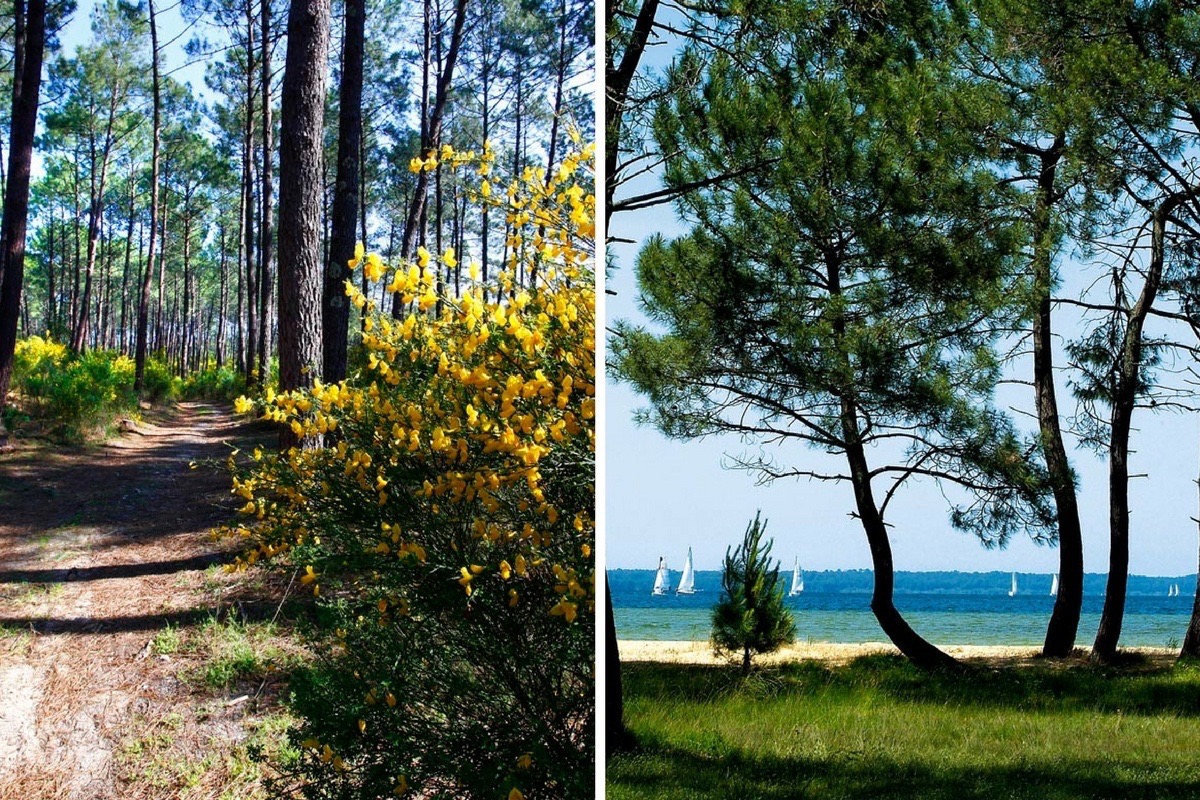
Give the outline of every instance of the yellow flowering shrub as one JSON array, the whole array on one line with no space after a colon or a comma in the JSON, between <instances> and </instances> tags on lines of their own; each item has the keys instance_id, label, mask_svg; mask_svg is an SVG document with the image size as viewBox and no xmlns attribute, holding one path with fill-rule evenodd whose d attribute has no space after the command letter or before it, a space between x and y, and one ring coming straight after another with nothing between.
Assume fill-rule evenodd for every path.
<instances>
[{"instance_id":1,"label":"yellow flowering shrub","mask_svg":"<svg viewBox=\"0 0 1200 800\"><path fill-rule=\"evenodd\" d=\"M91 350L81 354L72 354L65 345L36 335L15 343L12 387L18 395L21 406L27 413L41 418L66 439L83 439L96 430L106 429L114 416L136 409L136 399L133 394L134 366L132 359L115 351Z\"/></svg>"},{"instance_id":2,"label":"yellow flowering shrub","mask_svg":"<svg viewBox=\"0 0 1200 800\"><path fill-rule=\"evenodd\" d=\"M378 312L350 279L345 292L364 314L361 361L346 382L237 402L237 409L290 427L302 444L282 454L254 451L252 465L233 479L245 520L227 531L249 542L238 566L266 563L292 572L302 590L318 598L323 622L313 641L320 665L293 681L296 708L307 719L298 735L310 797L406 796L515 797L590 796L593 771L595 343L594 236L589 146L572 155L551 179L534 169L502 192L474 192L474 201L504 208L515 236L524 241L518 259L486 286L471 261L461 294L438 293L447 270L460 268L457 253L418 251L415 261L392 268L360 248L350 265L401 298L407 313L400 320ZM414 161L414 168L475 169L482 187L494 179L489 145L479 157L445 148ZM518 265L537 285L517 285Z\"/></svg>"}]
</instances>

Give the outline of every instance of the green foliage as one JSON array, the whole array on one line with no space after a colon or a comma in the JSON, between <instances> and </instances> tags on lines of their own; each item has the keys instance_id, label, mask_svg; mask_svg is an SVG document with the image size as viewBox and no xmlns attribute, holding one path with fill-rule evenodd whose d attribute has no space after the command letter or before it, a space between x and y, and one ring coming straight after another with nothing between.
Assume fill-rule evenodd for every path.
<instances>
[{"instance_id":1,"label":"green foliage","mask_svg":"<svg viewBox=\"0 0 1200 800\"><path fill-rule=\"evenodd\" d=\"M762 542L766 524L757 513L755 519L748 525L741 544L731 553L727 550L722 578L723 593L713 610L712 642L717 652L742 656L742 674L750 672L752 654L770 653L795 640L795 625L790 611L785 607L783 590L779 583L779 565L771 565L770 553L773 541Z\"/></svg>"},{"instance_id":2,"label":"green foliage","mask_svg":"<svg viewBox=\"0 0 1200 800\"><path fill-rule=\"evenodd\" d=\"M252 468L233 480L247 520L229 532L251 543L240 563L269 563L311 591L321 604L310 640L317 661L292 682L294 710L304 718L295 736L304 753L289 780L309 797L577 798L594 792L595 624L594 507L595 326L593 277L578 267L591 257L593 198L572 174L591 153L569 154L552 181L533 173L510 191L534 190L518 230L562 244L537 256L538 286L519 290L507 271L485 285L476 265L468 269L471 281L456 297L438 296L433 260L452 265L455 253L418 251L419 263L397 268L387 289L417 307L400 321L373 310L353 279L346 294L366 315L359 366L341 383L277 394L267 389L258 405L240 397L234 407L287 425L302 445L279 454L254 451ZM353 263L373 282L388 272L379 255L360 252ZM441 163L472 160L442 148ZM479 159L485 174L491 170L490 146Z\"/></svg>"},{"instance_id":3,"label":"green foliage","mask_svg":"<svg viewBox=\"0 0 1200 800\"><path fill-rule=\"evenodd\" d=\"M997 114L994 89L964 78L941 48L953 23L948 11L924 6L898 9L884 27L866 10L763 2L753 22L734 14L727 22L737 32L737 52L707 53L698 45L684 52L671 72L654 123L660 151L672 154L664 175L667 187L681 191L680 215L692 228L677 240L650 239L636 261L640 298L652 326L618 323L612 346L616 373L651 401L642 419L681 439L728 431L775 443L800 442L830 456L888 458L887 465L778 465L768 453L740 464L764 477L837 475L860 484L924 474L947 484L953 522L977 533L986 544L1001 545L1019 531L1045 538L1054 519L1043 468L993 399L1001 369L995 345L1004 331L1023 326L1028 308L1021 221L997 210L1011 203L1014 191L971 131Z\"/></svg>"},{"instance_id":4,"label":"green foliage","mask_svg":"<svg viewBox=\"0 0 1200 800\"><path fill-rule=\"evenodd\" d=\"M224 402L230 402L246 392L245 379L232 364L227 364L217 367L215 363L210 361L199 371L190 373L182 382L180 393L184 398Z\"/></svg>"},{"instance_id":5,"label":"green foliage","mask_svg":"<svg viewBox=\"0 0 1200 800\"><path fill-rule=\"evenodd\" d=\"M88 351L81 355L70 354L63 345L35 336L17 343L14 360L13 388L26 399L30 412L61 426L60 433L67 439L82 439L93 429L106 427L114 415L136 408L136 399L133 394L133 361L112 351Z\"/></svg>"},{"instance_id":6,"label":"green foliage","mask_svg":"<svg viewBox=\"0 0 1200 800\"><path fill-rule=\"evenodd\" d=\"M115 351L90 350L80 354L72 354L66 346L47 338L33 336L16 343L12 388L22 398L21 413L44 421L55 427L64 438L78 440L107 427L115 416L132 412L137 409L137 398L133 393L134 365L132 359ZM203 399L228 399L243 385L231 370L207 370L196 374L187 384L173 374L167 365L157 358L149 358L145 367L144 397L152 402L168 402L178 399L187 388Z\"/></svg>"},{"instance_id":7,"label":"green foliage","mask_svg":"<svg viewBox=\"0 0 1200 800\"><path fill-rule=\"evenodd\" d=\"M143 392L146 398L152 402L162 402L177 399L180 395L182 383L178 377L173 375L169 367L162 361L157 358L148 358L146 362L143 383Z\"/></svg>"}]
</instances>

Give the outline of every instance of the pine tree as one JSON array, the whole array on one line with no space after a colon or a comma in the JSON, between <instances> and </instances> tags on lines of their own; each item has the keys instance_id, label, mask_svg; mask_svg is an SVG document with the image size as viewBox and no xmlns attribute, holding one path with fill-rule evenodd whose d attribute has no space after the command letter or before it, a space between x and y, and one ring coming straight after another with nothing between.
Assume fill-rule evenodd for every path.
<instances>
[{"instance_id":1,"label":"pine tree","mask_svg":"<svg viewBox=\"0 0 1200 800\"><path fill-rule=\"evenodd\" d=\"M711 640L718 654L742 654L742 674L749 674L753 653L762 654L770 653L795 640L795 625L791 614L785 606L782 589L779 585L779 564L772 566L770 556L773 540L763 540L767 523L756 512L756 518L747 527L742 542L732 554L727 550L722 578L723 592L720 600L714 607Z\"/></svg>"}]
</instances>

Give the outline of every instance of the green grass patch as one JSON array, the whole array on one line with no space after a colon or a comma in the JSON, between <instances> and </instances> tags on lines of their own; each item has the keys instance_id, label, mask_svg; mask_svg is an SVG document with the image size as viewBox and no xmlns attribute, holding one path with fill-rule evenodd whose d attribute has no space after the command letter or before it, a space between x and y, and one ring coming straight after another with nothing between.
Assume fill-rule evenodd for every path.
<instances>
[{"instance_id":1,"label":"green grass patch","mask_svg":"<svg viewBox=\"0 0 1200 800\"><path fill-rule=\"evenodd\" d=\"M178 628L169 625L157 633L152 641L151 648L152 652L159 655L167 655L176 653L180 649L181 639Z\"/></svg>"},{"instance_id":2,"label":"green grass patch","mask_svg":"<svg viewBox=\"0 0 1200 800\"><path fill-rule=\"evenodd\" d=\"M262 679L272 672L292 669L299 661L299 655L283 647L284 641L276 625L263 622L256 623L239 621L232 618L224 621L209 619L189 636L185 649L200 655L199 664L184 671L183 679L214 688L228 687L237 682Z\"/></svg>"},{"instance_id":3,"label":"green grass patch","mask_svg":"<svg viewBox=\"0 0 1200 800\"><path fill-rule=\"evenodd\" d=\"M1200 789L1200 668L1182 665L1167 670L1143 664L1116 670L1077 665L978 669L964 675L928 675L897 658L884 656L861 659L841 668L812 663L790 664L740 680L734 668L632 663L623 670L627 720L639 743L638 749L608 761L608 798L648 800L659 798L929 798L937 800L1120 798L1195 798Z\"/></svg>"}]
</instances>

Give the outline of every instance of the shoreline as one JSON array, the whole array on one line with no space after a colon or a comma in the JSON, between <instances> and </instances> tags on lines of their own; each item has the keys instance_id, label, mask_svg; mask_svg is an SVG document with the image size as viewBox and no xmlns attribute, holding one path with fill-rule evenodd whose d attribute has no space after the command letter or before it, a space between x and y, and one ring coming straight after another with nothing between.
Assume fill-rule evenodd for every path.
<instances>
[{"instance_id":1,"label":"shoreline","mask_svg":"<svg viewBox=\"0 0 1200 800\"><path fill-rule=\"evenodd\" d=\"M817 661L833 666L840 666L862 656L885 654L898 656L901 652L892 644L884 642L846 643L814 642L798 642L772 654L754 657L758 664L776 664L799 661ZM726 664L729 660L716 657L708 641L618 640L618 648L622 662L644 662L707 665ZM973 662L1036 663L1041 646L980 645L963 645L937 644L939 648L957 659ZM1122 647L1123 652L1140 654L1156 659L1174 659L1177 650L1160 647ZM1076 648L1085 657L1089 648Z\"/></svg>"}]
</instances>

